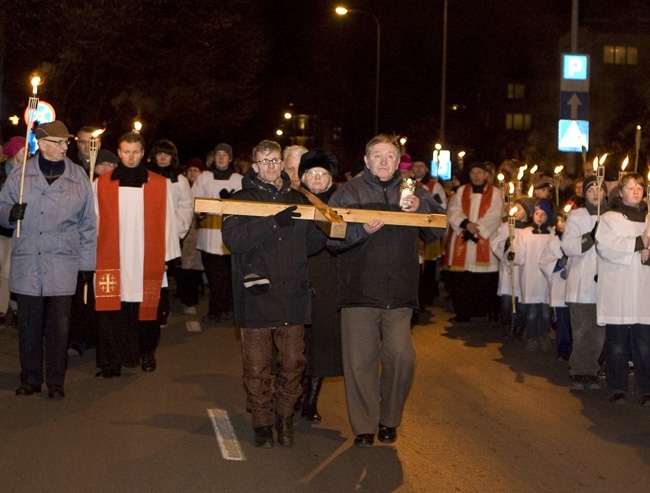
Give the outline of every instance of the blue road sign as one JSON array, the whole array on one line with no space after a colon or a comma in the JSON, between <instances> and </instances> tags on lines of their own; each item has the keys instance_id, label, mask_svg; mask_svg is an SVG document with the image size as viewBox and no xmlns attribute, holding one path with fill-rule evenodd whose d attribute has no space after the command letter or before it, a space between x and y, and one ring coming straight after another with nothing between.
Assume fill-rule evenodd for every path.
<instances>
[{"instance_id":1,"label":"blue road sign","mask_svg":"<svg viewBox=\"0 0 650 493\"><path fill-rule=\"evenodd\" d=\"M562 78L568 80L588 80L588 55L567 54L563 54L563 61Z\"/></svg>"},{"instance_id":2,"label":"blue road sign","mask_svg":"<svg viewBox=\"0 0 650 493\"><path fill-rule=\"evenodd\" d=\"M589 120L589 92L562 91L560 101L560 118L567 120Z\"/></svg>"},{"instance_id":3,"label":"blue road sign","mask_svg":"<svg viewBox=\"0 0 650 493\"><path fill-rule=\"evenodd\" d=\"M558 129L558 150L565 152L581 152L583 145L588 151L589 145L589 122L584 120L566 120L559 120Z\"/></svg>"}]
</instances>

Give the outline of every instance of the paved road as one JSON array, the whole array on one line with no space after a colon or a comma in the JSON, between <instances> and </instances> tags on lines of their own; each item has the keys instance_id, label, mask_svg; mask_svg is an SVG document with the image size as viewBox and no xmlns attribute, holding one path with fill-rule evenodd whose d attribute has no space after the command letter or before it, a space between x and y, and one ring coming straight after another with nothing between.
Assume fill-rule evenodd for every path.
<instances>
[{"instance_id":1,"label":"paved road","mask_svg":"<svg viewBox=\"0 0 650 493\"><path fill-rule=\"evenodd\" d=\"M413 331L418 353L416 376L397 443L366 449L354 449L346 414L342 379L330 379L324 384L320 407L325 420L317 426L298 420L296 445L291 449L257 450L253 445L249 417L245 410L238 333L232 326L204 327L202 333L187 332L185 322L198 318L180 314L177 306L170 324L165 330L158 354L159 368L152 374L130 369L118 379L95 379L94 351L70 359L66 385L67 397L58 403L47 400L46 393L30 397L16 397L13 392L18 385L17 331L0 327L0 492L354 492L646 492L650 478L650 409L634 404L615 406L608 404L603 391L577 395L567 391L567 368L550 354L528 354L519 343L504 344L496 325L486 322L452 326L444 306L437 306L429 323L416 326ZM223 439L219 444L210 413Z\"/></svg>"}]
</instances>

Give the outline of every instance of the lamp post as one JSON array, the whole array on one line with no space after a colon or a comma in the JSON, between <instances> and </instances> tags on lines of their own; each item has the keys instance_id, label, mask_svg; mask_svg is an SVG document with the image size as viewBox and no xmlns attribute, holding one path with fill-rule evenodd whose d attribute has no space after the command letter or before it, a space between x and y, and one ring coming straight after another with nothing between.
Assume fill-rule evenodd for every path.
<instances>
[{"instance_id":1,"label":"lamp post","mask_svg":"<svg viewBox=\"0 0 650 493\"><path fill-rule=\"evenodd\" d=\"M374 130L376 136L378 133L379 109L379 98L380 76L380 53L381 27L378 18L373 14L366 11L355 9L348 9L344 7L338 7L334 10L337 14L342 16L351 13L358 13L368 15L372 17L376 25L376 70L375 93L375 107Z\"/></svg>"}]
</instances>

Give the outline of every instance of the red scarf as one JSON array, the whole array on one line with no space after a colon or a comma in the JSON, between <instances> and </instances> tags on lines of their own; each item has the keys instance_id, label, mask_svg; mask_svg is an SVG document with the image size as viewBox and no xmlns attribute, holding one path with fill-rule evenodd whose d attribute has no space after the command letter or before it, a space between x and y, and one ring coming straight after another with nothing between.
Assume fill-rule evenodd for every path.
<instances>
[{"instance_id":1,"label":"red scarf","mask_svg":"<svg viewBox=\"0 0 650 493\"><path fill-rule=\"evenodd\" d=\"M99 222L97 246L97 263L95 281L96 311L119 311L121 307L120 253L119 242L119 180L110 180L111 171L97 180L97 191L100 221ZM143 301L139 304L139 320L156 320L161 287L165 267L167 179L148 171L148 181L144 185L144 230Z\"/></svg>"},{"instance_id":2,"label":"red scarf","mask_svg":"<svg viewBox=\"0 0 650 493\"><path fill-rule=\"evenodd\" d=\"M453 271L464 271L467 251L467 242L463 241L462 236L455 233L447 244L446 259L452 258L448 268ZM479 242L476 245L476 266L489 266L491 254L489 240L478 235ZM486 184L482 193L478 216L477 220L483 217L489 210L492 200L492 196L494 188L491 184ZM462 193L461 204L464 215L469 218L471 205L472 184L466 184Z\"/></svg>"}]
</instances>

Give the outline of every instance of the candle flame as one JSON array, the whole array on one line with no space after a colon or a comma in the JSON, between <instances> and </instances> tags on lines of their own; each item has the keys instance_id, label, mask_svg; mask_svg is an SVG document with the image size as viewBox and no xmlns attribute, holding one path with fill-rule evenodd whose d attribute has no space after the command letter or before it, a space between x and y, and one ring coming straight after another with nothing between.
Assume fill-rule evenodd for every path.
<instances>
[{"instance_id":1,"label":"candle flame","mask_svg":"<svg viewBox=\"0 0 650 493\"><path fill-rule=\"evenodd\" d=\"M33 94L37 94L37 88L41 83L41 78L38 76L36 76L31 79L31 84L33 88Z\"/></svg>"},{"instance_id":2,"label":"candle flame","mask_svg":"<svg viewBox=\"0 0 650 493\"><path fill-rule=\"evenodd\" d=\"M91 134L92 138L96 138L100 135L105 132L105 127L104 129L100 129L96 130Z\"/></svg>"},{"instance_id":3,"label":"candle flame","mask_svg":"<svg viewBox=\"0 0 650 493\"><path fill-rule=\"evenodd\" d=\"M534 185L531 185L528 191L528 195L529 197L533 197L534 189Z\"/></svg>"},{"instance_id":4,"label":"candle flame","mask_svg":"<svg viewBox=\"0 0 650 493\"><path fill-rule=\"evenodd\" d=\"M509 184L509 194L512 195L514 194L515 188L514 184L511 181Z\"/></svg>"},{"instance_id":5,"label":"candle flame","mask_svg":"<svg viewBox=\"0 0 650 493\"><path fill-rule=\"evenodd\" d=\"M608 155L608 153L605 153L604 155L600 157L599 161L599 165L603 165Z\"/></svg>"},{"instance_id":6,"label":"candle flame","mask_svg":"<svg viewBox=\"0 0 650 493\"><path fill-rule=\"evenodd\" d=\"M565 213L567 213L571 211L572 207L570 204L566 204L563 210L564 210Z\"/></svg>"},{"instance_id":7,"label":"candle flame","mask_svg":"<svg viewBox=\"0 0 650 493\"><path fill-rule=\"evenodd\" d=\"M595 157L593 161L593 171L596 172L598 167L598 157Z\"/></svg>"},{"instance_id":8,"label":"candle flame","mask_svg":"<svg viewBox=\"0 0 650 493\"><path fill-rule=\"evenodd\" d=\"M505 178L505 177L503 173L499 173L497 176L498 181L502 182Z\"/></svg>"},{"instance_id":9,"label":"candle flame","mask_svg":"<svg viewBox=\"0 0 650 493\"><path fill-rule=\"evenodd\" d=\"M515 205L510 209L508 214L512 217L517 212L518 208L519 207Z\"/></svg>"},{"instance_id":10,"label":"candle flame","mask_svg":"<svg viewBox=\"0 0 650 493\"><path fill-rule=\"evenodd\" d=\"M648 173L648 181L650 184L650 170Z\"/></svg>"},{"instance_id":11,"label":"candle flame","mask_svg":"<svg viewBox=\"0 0 650 493\"><path fill-rule=\"evenodd\" d=\"M535 165L529 169L531 170L529 171L531 175L535 173L538 169L538 165Z\"/></svg>"},{"instance_id":12,"label":"candle flame","mask_svg":"<svg viewBox=\"0 0 650 493\"><path fill-rule=\"evenodd\" d=\"M626 156L626 157L622 163L621 167L621 171L624 171L629 162L629 156Z\"/></svg>"},{"instance_id":13,"label":"candle flame","mask_svg":"<svg viewBox=\"0 0 650 493\"><path fill-rule=\"evenodd\" d=\"M642 126L638 125L636 126L636 130L640 132L641 131L641 127Z\"/></svg>"},{"instance_id":14,"label":"candle flame","mask_svg":"<svg viewBox=\"0 0 650 493\"><path fill-rule=\"evenodd\" d=\"M143 124L139 121L135 121L134 124L134 128L136 132L139 132L142 128Z\"/></svg>"},{"instance_id":15,"label":"candle flame","mask_svg":"<svg viewBox=\"0 0 650 493\"><path fill-rule=\"evenodd\" d=\"M520 180L522 179L526 168L522 167L519 171L517 177L518 181L522 181Z\"/></svg>"},{"instance_id":16,"label":"candle flame","mask_svg":"<svg viewBox=\"0 0 650 493\"><path fill-rule=\"evenodd\" d=\"M559 165L554 168L554 174L557 175L562 172L563 168L564 170L564 165Z\"/></svg>"}]
</instances>

